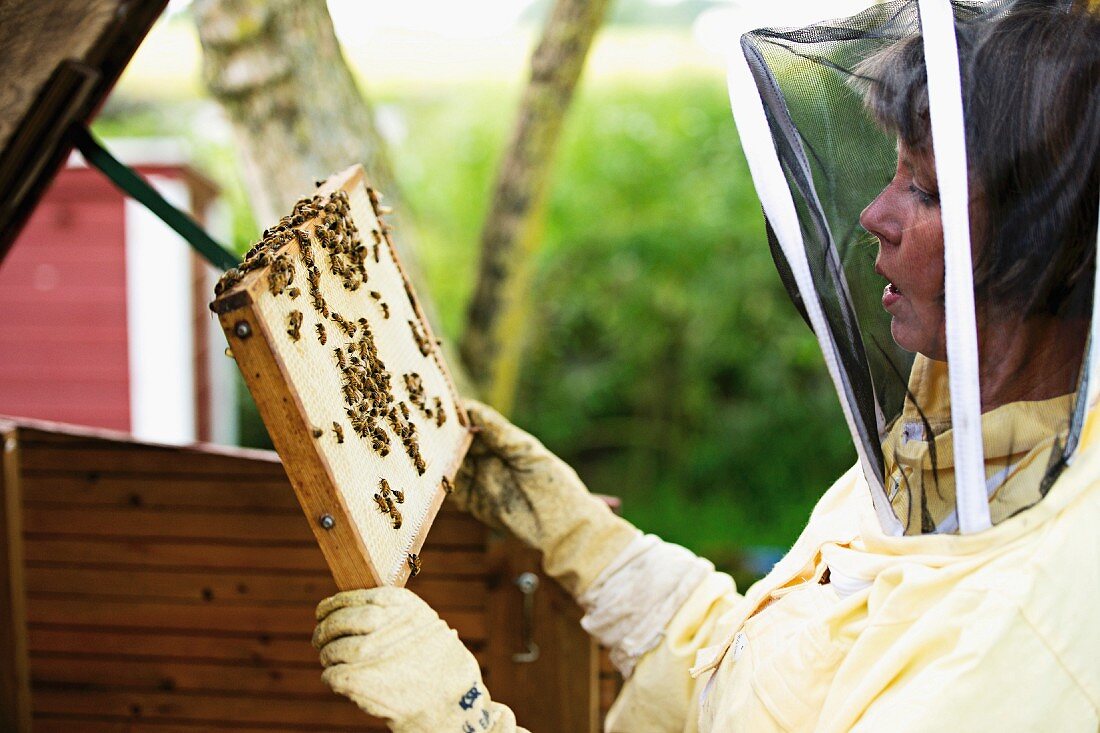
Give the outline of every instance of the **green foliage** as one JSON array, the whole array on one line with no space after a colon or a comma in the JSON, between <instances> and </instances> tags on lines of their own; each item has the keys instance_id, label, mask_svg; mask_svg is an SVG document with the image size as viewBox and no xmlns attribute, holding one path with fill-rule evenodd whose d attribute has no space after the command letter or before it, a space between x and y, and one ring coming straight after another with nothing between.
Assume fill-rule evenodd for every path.
<instances>
[{"instance_id":1,"label":"green foliage","mask_svg":"<svg viewBox=\"0 0 1100 733\"><path fill-rule=\"evenodd\" d=\"M716 76L671 78L648 86L616 84L582 85L559 150L544 246L536 260L531 319L526 329L527 350L514 419L575 467L593 490L622 497L625 515L644 529L698 550L728 569L741 567L745 547L790 546L817 498L855 457L816 342L786 297L770 258L759 206L735 132L722 80ZM374 99L380 110L406 127L391 149L407 205L398 222L398 237L414 225L427 281L448 338L458 337L476 271L480 231L500 157L513 124L520 89L484 84ZM234 242L240 250L257 234L232 171L237 162L228 147L195 140L202 166L230 192L236 220ZM98 128L102 134L164 134L166 130L143 114L134 116L136 131L109 117ZM248 404L242 426L250 443L263 444L267 439Z\"/></svg>"},{"instance_id":2,"label":"green foliage","mask_svg":"<svg viewBox=\"0 0 1100 733\"><path fill-rule=\"evenodd\" d=\"M783 292L768 250L759 206L738 141L720 78L672 78L659 86L587 88L572 109L557 164L544 247L537 257L528 345L514 418L577 469L594 491L622 496L626 516L645 528L732 565L738 548L750 545L788 545L802 527L815 500L855 458L816 343ZM510 128L514 98L495 94L456 93L456 98L417 102L406 144L394 153L421 234L429 280L449 336L457 335L476 266L477 237L499 156Z\"/></svg>"}]
</instances>

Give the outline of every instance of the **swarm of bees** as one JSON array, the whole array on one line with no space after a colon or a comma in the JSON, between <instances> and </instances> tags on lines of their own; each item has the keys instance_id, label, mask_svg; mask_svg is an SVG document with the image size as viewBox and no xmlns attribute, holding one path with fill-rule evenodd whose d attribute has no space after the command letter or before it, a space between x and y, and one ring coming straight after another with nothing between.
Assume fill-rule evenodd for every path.
<instances>
[{"instance_id":1,"label":"swarm of bees","mask_svg":"<svg viewBox=\"0 0 1100 733\"><path fill-rule=\"evenodd\" d=\"M293 270L289 259L278 253L295 237L300 242L308 239L299 228L317 216L324 204L323 197L316 195L310 198L304 198L296 203L290 215L284 217L274 226L264 231L259 242L247 251L240 265L227 271L219 280L215 287L215 295L219 296L241 282L247 273L260 269L270 264L273 265L274 274L270 273L268 284L273 293L280 294L293 283ZM283 258L276 262L279 257Z\"/></svg>"},{"instance_id":2,"label":"swarm of bees","mask_svg":"<svg viewBox=\"0 0 1100 733\"><path fill-rule=\"evenodd\" d=\"M418 373L414 372L402 375L411 402L430 420L434 418L437 427L441 427L447 419L442 400L438 397L433 398L432 406L429 406L422 379Z\"/></svg>"},{"instance_id":3,"label":"swarm of bees","mask_svg":"<svg viewBox=\"0 0 1100 733\"><path fill-rule=\"evenodd\" d=\"M421 354L427 357L431 351L431 341L417 322L409 319L408 324L411 330L413 337L416 342Z\"/></svg>"},{"instance_id":4,"label":"swarm of bees","mask_svg":"<svg viewBox=\"0 0 1100 733\"><path fill-rule=\"evenodd\" d=\"M288 327L287 332L291 339L296 342L300 340L300 330L303 319L303 314L298 309L290 312L288 319Z\"/></svg>"},{"instance_id":5,"label":"swarm of bees","mask_svg":"<svg viewBox=\"0 0 1100 733\"><path fill-rule=\"evenodd\" d=\"M374 500L381 513L389 515L392 521L392 525L395 530L402 526L402 516L396 504L403 504L405 499L403 491L391 489L387 480L382 478L379 485L379 491L374 494Z\"/></svg>"},{"instance_id":6,"label":"swarm of bees","mask_svg":"<svg viewBox=\"0 0 1100 733\"><path fill-rule=\"evenodd\" d=\"M340 445L352 434L365 441L381 459L390 455L394 436L401 442L403 450L420 476L428 470L420 449L417 425L413 421L409 404L395 396L393 376L380 357L371 326L366 317L354 320L336 312L326 300L321 283L335 277L346 292L357 291L369 282L368 261L380 263L382 246L389 246L389 229L380 218L378 228L370 229L370 245L365 245L351 216L348 194L341 190L327 196L315 195L298 201L291 214L264 232L260 242L248 251L240 265L224 274L214 290L218 296L240 283L248 273L266 268L266 287L273 296L297 300L302 294L322 321L312 325L320 346L329 348L340 377L343 407L351 433L338 421L332 421L331 434ZM429 398L419 373L402 374L409 401L420 414L441 427L448 419L440 397ZM373 498L378 510L389 518L394 530L400 529L404 520L399 507L405 503L405 491L392 488L384 478ZM407 320L418 351L426 357L432 353L433 343L419 320ZM292 342L300 342L305 321L302 310L288 312L286 333ZM378 289L366 291L385 319L391 317L391 309ZM367 192L376 213L386 212L379 204L382 195L369 187ZM420 571L420 558L411 553L406 557L412 576ZM320 441L329 432L314 426L309 431ZM305 283L294 283L298 265L304 267ZM406 281L405 293L416 311L415 297ZM445 475L440 484L448 494L454 489ZM297 257L285 249L289 243L297 243Z\"/></svg>"}]
</instances>

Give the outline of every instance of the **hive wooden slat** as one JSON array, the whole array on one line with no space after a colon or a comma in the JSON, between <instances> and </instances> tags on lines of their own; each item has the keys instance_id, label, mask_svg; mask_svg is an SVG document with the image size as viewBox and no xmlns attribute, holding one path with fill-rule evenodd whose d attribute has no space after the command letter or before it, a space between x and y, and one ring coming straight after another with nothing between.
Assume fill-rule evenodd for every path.
<instances>
[{"instance_id":1,"label":"hive wooden slat","mask_svg":"<svg viewBox=\"0 0 1100 733\"><path fill-rule=\"evenodd\" d=\"M45 597L40 594L28 594L27 615L29 623L124 629L165 629L182 631L223 633L295 634L311 631L314 624L313 607L297 604L232 605L228 603L136 602L64 595ZM486 618L479 610L445 609L445 618L464 640L481 641L486 638Z\"/></svg>"},{"instance_id":2,"label":"hive wooden slat","mask_svg":"<svg viewBox=\"0 0 1100 733\"><path fill-rule=\"evenodd\" d=\"M317 660L312 666L299 668L201 663L185 664L176 661L32 656L30 666L33 683L40 687L98 690L114 688L166 692L246 693L250 695L330 699L333 695L321 679Z\"/></svg>"},{"instance_id":3,"label":"hive wooden slat","mask_svg":"<svg viewBox=\"0 0 1100 733\"><path fill-rule=\"evenodd\" d=\"M282 513L300 515L301 510L285 478L252 478L235 480L231 491L227 491L225 479L137 477L123 474L98 475L93 472L40 471L26 473L24 480L24 496L26 501L38 504L61 504L115 507L143 507L153 509L192 509L196 508L258 511L268 513Z\"/></svg>"},{"instance_id":4,"label":"hive wooden slat","mask_svg":"<svg viewBox=\"0 0 1100 733\"><path fill-rule=\"evenodd\" d=\"M30 633L34 650L32 659L87 660L91 663L117 661L123 663L163 663L169 667L210 664L276 670L304 670L319 677L319 659L307 633L295 636L233 635L208 636L157 631L117 631L101 629L76 629L47 626L31 626ZM484 643L470 640L464 641L484 670L486 663Z\"/></svg>"},{"instance_id":5,"label":"hive wooden slat","mask_svg":"<svg viewBox=\"0 0 1100 733\"><path fill-rule=\"evenodd\" d=\"M151 658L188 663L197 661L238 663L283 667L304 667L318 671L317 653L310 644L308 629L292 635L275 635L256 632L210 635L201 631L189 634L162 629L141 629L118 630L114 629L32 624L29 629L29 638L32 654L47 654L78 658L83 655L106 657Z\"/></svg>"},{"instance_id":6,"label":"hive wooden slat","mask_svg":"<svg viewBox=\"0 0 1100 733\"><path fill-rule=\"evenodd\" d=\"M261 730L267 733L300 733L304 731L343 731L347 728L305 726L291 727L270 725L250 726L239 723L212 721L196 724L176 723L152 720L145 721L128 718L106 718L94 719L83 715L73 716L61 714L49 714L37 713L33 724L35 733L72 733L75 729L83 733L205 733L209 731L238 730ZM386 733L390 729L378 721L365 717L363 726L357 729L358 733Z\"/></svg>"},{"instance_id":7,"label":"hive wooden slat","mask_svg":"<svg viewBox=\"0 0 1100 733\"><path fill-rule=\"evenodd\" d=\"M201 460L187 460L193 453L173 454L169 449L153 449L137 451L100 447L75 448L44 444L27 451L25 468L30 471L57 470L58 466L78 465L81 472L93 471L106 475L136 474L220 477L225 480L240 477L269 477L277 475L269 464L240 460L231 456L217 455L206 456Z\"/></svg>"},{"instance_id":8,"label":"hive wooden slat","mask_svg":"<svg viewBox=\"0 0 1100 733\"><path fill-rule=\"evenodd\" d=\"M198 723L211 722L246 724L308 726L311 730L321 726L345 726L348 730L361 731L367 719L364 713L348 700L335 696L322 700L309 699L308 704L299 699L237 695L230 697L221 695L117 690L89 690L40 688L35 689L32 704L35 713L93 716L117 716L145 720Z\"/></svg>"},{"instance_id":9,"label":"hive wooden slat","mask_svg":"<svg viewBox=\"0 0 1100 733\"><path fill-rule=\"evenodd\" d=\"M25 556L28 562L44 566L115 567L122 569L169 567L182 571L269 571L288 575L315 574L328 575L329 571L317 547L301 545L285 546L212 544L143 538L132 539L103 537L73 539L62 536L27 535L25 543ZM421 575L410 583L416 583L422 578L441 575L453 578L481 578L487 571L484 552L469 546L450 546L429 540L422 555L424 561ZM441 518L436 527L445 522Z\"/></svg>"},{"instance_id":10,"label":"hive wooden slat","mask_svg":"<svg viewBox=\"0 0 1100 733\"><path fill-rule=\"evenodd\" d=\"M24 514L24 529L26 533L36 535L148 538L167 538L201 540L218 540L233 544L281 543L315 546L313 535L304 516L266 515L261 520L255 514L212 511L162 511L143 508L95 508L45 507L27 504ZM471 518L456 519L449 522L442 522L433 533L433 539L440 544L476 546L484 542L484 528Z\"/></svg>"},{"instance_id":11,"label":"hive wooden slat","mask_svg":"<svg viewBox=\"0 0 1100 733\"><path fill-rule=\"evenodd\" d=\"M169 601L175 599L206 602L221 601L296 603L314 608L319 600L338 592L330 575L293 576L235 572L224 574L43 567L32 564L33 571L27 575L27 591L34 594L93 596L101 598L131 598L146 601ZM483 583L434 577L414 578L415 592L436 609L477 609L485 607L486 590Z\"/></svg>"}]
</instances>

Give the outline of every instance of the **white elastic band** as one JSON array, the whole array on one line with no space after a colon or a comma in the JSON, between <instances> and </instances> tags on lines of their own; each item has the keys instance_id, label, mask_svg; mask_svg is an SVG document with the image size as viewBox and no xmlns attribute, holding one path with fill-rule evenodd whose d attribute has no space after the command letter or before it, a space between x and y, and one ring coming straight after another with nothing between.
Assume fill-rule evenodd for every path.
<instances>
[{"instance_id":1,"label":"white elastic band","mask_svg":"<svg viewBox=\"0 0 1100 733\"><path fill-rule=\"evenodd\" d=\"M1096 250L1094 254L1094 289L1092 309L1092 318L1090 326L1089 351L1087 358L1087 372L1088 378L1086 396L1086 403L1087 409L1091 409L1100 391L1100 375L1096 371L1100 366L1098 360L1100 353L1100 323L1097 318L1100 299L1100 216L1098 216L1097 241Z\"/></svg>"},{"instance_id":2,"label":"white elastic band","mask_svg":"<svg viewBox=\"0 0 1100 733\"><path fill-rule=\"evenodd\" d=\"M974 301L969 219L969 200L963 105L958 54L952 6L948 0L917 0L925 51L931 132L940 197L945 259L946 332L957 508L960 532L964 534L979 532L991 526L986 484L981 420L978 343Z\"/></svg>"},{"instance_id":3,"label":"white elastic band","mask_svg":"<svg viewBox=\"0 0 1100 733\"><path fill-rule=\"evenodd\" d=\"M788 261L812 326L821 346L828 371L840 398L840 403L869 486L875 511L884 532L896 536L903 534L904 528L892 510L877 472L872 469L847 398L849 392L841 372L832 335L827 326L812 279L795 205L779 160L760 95L744 52L739 43L729 57L728 86L734 118L758 196L779 243Z\"/></svg>"},{"instance_id":4,"label":"white elastic band","mask_svg":"<svg viewBox=\"0 0 1100 733\"><path fill-rule=\"evenodd\" d=\"M664 542L652 535L640 535L624 548L577 601L586 610L580 626L610 650L611 661L627 679L631 676L638 658L661 643L669 622L695 589L701 585L714 570L713 565L680 546Z\"/></svg>"}]
</instances>

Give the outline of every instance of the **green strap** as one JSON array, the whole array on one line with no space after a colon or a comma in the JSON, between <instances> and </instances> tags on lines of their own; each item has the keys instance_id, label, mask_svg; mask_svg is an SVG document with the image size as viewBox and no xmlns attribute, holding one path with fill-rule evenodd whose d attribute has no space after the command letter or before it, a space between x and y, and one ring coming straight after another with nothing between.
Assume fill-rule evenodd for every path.
<instances>
[{"instance_id":1,"label":"green strap","mask_svg":"<svg viewBox=\"0 0 1100 733\"><path fill-rule=\"evenodd\" d=\"M189 215L172 205L154 188L132 169L115 158L95 140L88 129L82 126L75 126L73 131L75 145L89 164L102 172L124 193L140 203L183 238L212 265L222 270L236 267L239 260L234 254L216 242Z\"/></svg>"}]
</instances>

